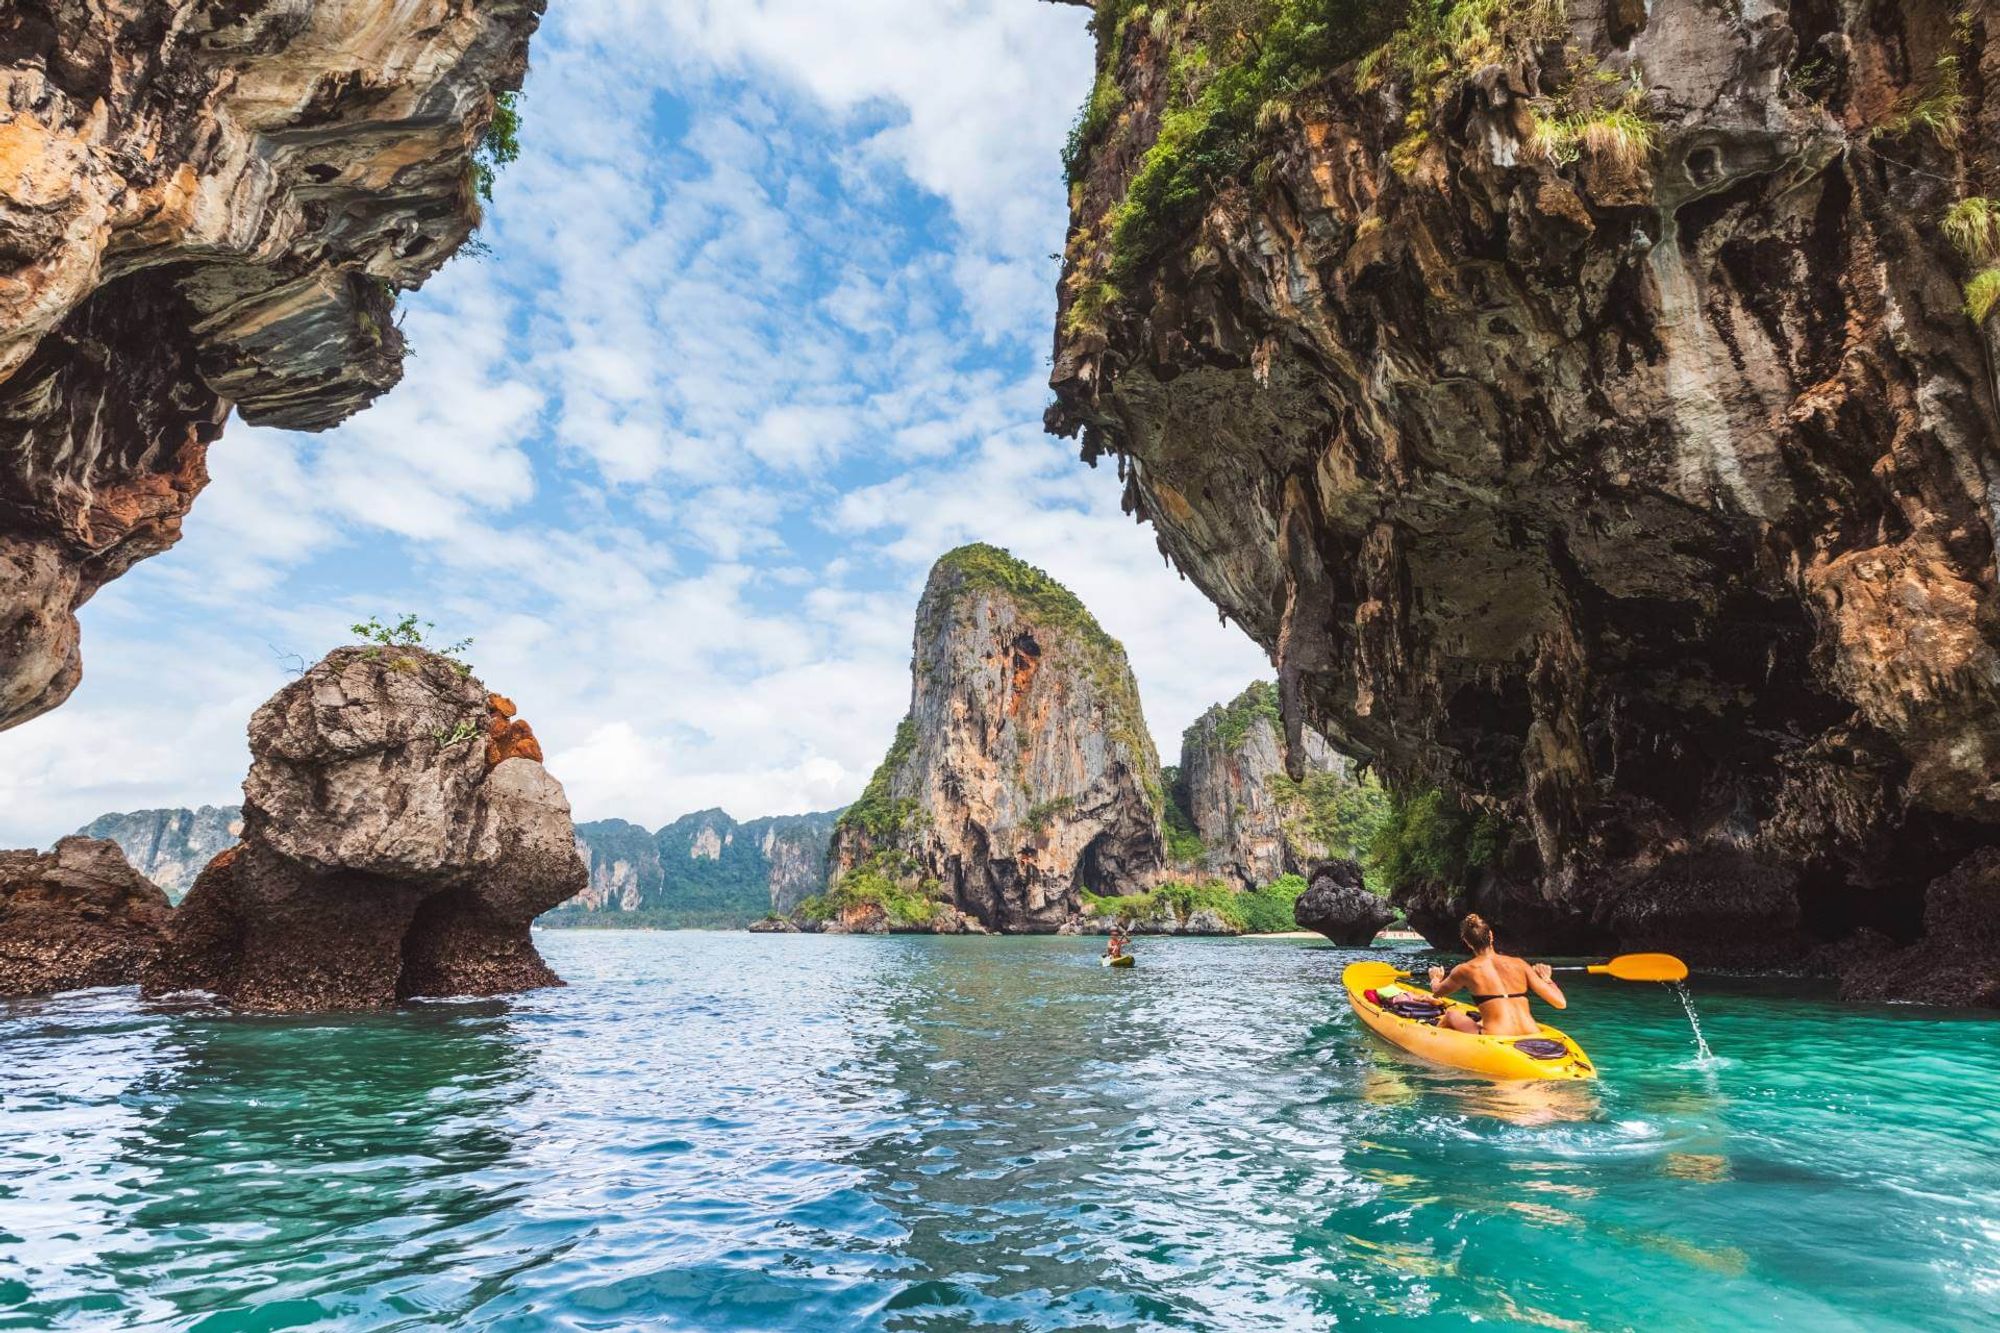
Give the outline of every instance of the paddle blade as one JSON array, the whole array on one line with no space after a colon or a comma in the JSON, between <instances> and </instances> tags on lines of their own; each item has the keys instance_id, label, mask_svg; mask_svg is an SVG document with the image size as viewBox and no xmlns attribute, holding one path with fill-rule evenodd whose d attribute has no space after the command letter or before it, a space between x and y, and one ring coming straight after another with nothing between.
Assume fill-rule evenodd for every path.
<instances>
[{"instance_id":1,"label":"paddle blade","mask_svg":"<svg viewBox=\"0 0 2000 1333\"><path fill-rule=\"evenodd\" d=\"M1344 969L1342 977L1343 983L1348 989L1359 991L1384 986L1405 978L1408 974L1385 962L1373 961L1364 961L1351 964Z\"/></svg>"},{"instance_id":2,"label":"paddle blade","mask_svg":"<svg viewBox=\"0 0 2000 1333\"><path fill-rule=\"evenodd\" d=\"M1593 974L1606 974L1623 981L1676 982L1685 980L1689 970L1683 961L1671 955L1659 953L1643 953L1615 957L1606 964L1591 966L1588 970Z\"/></svg>"}]
</instances>

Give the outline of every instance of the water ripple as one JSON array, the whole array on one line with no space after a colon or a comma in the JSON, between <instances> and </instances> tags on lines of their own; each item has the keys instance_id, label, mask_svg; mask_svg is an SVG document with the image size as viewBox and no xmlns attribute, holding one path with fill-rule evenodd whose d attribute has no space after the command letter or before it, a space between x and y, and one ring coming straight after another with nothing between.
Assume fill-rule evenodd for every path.
<instances>
[{"instance_id":1,"label":"water ripple","mask_svg":"<svg viewBox=\"0 0 2000 1333\"><path fill-rule=\"evenodd\" d=\"M2000 1024L1907 1010L1835 1008L1800 990L1738 979L1694 992L1718 1060L1696 1066L1686 1016L1664 990L1583 985L1567 1026L1601 1059L1602 1083L1498 1086L1412 1063L1357 1028L1329 983L1347 954L1291 941L1152 941L1131 973L1097 969L1088 942L577 934L542 936L570 987L502 1002L435 1003L380 1017L255 1018L141 1005L128 991L92 991L0 1009L0 1328L351 1329L1293 1328L1332 1324L1528 1328L1976 1328L2000 1318L2000 1099L1967 1094L2000 1081Z\"/></svg>"}]
</instances>

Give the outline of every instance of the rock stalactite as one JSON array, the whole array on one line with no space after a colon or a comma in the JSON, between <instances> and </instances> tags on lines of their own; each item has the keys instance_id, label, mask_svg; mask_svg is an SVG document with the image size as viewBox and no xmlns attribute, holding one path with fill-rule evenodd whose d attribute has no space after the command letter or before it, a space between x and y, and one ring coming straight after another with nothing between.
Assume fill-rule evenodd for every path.
<instances>
[{"instance_id":1,"label":"rock stalactite","mask_svg":"<svg viewBox=\"0 0 2000 1333\"><path fill-rule=\"evenodd\" d=\"M398 381L405 349L394 319L395 293L418 286L464 243L479 219L471 160L500 90L518 88L544 0L345 0L95 5L19 0L0 8L0 728L56 707L81 678L76 606L135 562L170 546L207 476L205 455L232 407L247 421L309 431L336 425Z\"/></svg>"},{"instance_id":2,"label":"rock stalactite","mask_svg":"<svg viewBox=\"0 0 2000 1333\"><path fill-rule=\"evenodd\" d=\"M560 983L533 948L528 925L536 915L581 891L587 881L562 787L538 762L517 753L490 764L483 741L498 714L484 688L457 663L418 648L348 648L335 651L259 709L250 725L252 766L244 785L243 841L208 864L174 917L167 944L144 978L148 994L200 989L247 1008L283 1010L380 1008L414 996L492 994Z\"/></svg>"},{"instance_id":3,"label":"rock stalactite","mask_svg":"<svg viewBox=\"0 0 2000 1333\"><path fill-rule=\"evenodd\" d=\"M1150 887L1163 867L1160 770L1125 653L1067 589L998 548L977 544L946 554L932 570L916 616L911 711L863 797L841 817L831 850L834 900L868 879L903 886L925 928L963 928L967 921L995 931L1054 931L1077 912L1080 892L1119 893ZM848 929L870 929L874 917L858 913L851 922Z\"/></svg>"},{"instance_id":4,"label":"rock stalactite","mask_svg":"<svg viewBox=\"0 0 2000 1333\"><path fill-rule=\"evenodd\" d=\"M1407 789L1439 787L1518 830L1502 857L1412 916L1446 921L1477 901L1520 947L1656 944L1707 957L1791 962L1863 930L1911 944L1961 861L2000 838L2000 591L1996 591L1996 411L1991 337L1967 312L1962 287L2000 248L1966 221L1995 195L2000 17L1988 4L1496 4L1490 30L1383 26L1346 44L1216 26L1205 3L1132 20L1131 4L1099 4L1100 87L1079 127L1049 426L1119 460L1131 510L1153 523L1172 562L1275 657L1293 739L1309 724Z\"/></svg>"}]
</instances>

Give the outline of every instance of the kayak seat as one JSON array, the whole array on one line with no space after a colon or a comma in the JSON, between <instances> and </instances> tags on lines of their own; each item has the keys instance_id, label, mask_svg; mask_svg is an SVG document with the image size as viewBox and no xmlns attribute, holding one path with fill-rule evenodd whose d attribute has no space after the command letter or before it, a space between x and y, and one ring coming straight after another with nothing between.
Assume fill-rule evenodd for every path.
<instances>
[{"instance_id":1,"label":"kayak seat","mask_svg":"<svg viewBox=\"0 0 2000 1333\"><path fill-rule=\"evenodd\" d=\"M1536 1037L1518 1039L1512 1043L1516 1049L1533 1058L1541 1060L1553 1060L1565 1058L1568 1054L1568 1049L1560 1042L1554 1040Z\"/></svg>"}]
</instances>

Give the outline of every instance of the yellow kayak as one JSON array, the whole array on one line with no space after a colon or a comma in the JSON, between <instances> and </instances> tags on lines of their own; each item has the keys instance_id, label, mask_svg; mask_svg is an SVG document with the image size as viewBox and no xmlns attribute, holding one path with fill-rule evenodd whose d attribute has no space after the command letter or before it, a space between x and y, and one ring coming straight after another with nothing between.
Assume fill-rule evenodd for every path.
<instances>
[{"instance_id":1,"label":"yellow kayak","mask_svg":"<svg viewBox=\"0 0 2000 1333\"><path fill-rule=\"evenodd\" d=\"M1341 978L1353 1010L1367 1026L1394 1045L1436 1063L1498 1079L1594 1079L1597 1073L1586 1053L1564 1033L1543 1023L1533 1037L1503 1037L1464 1033L1395 1014L1367 994L1400 987L1428 999L1428 990L1407 985L1406 974L1384 962L1357 962L1346 967ZM1465 1010L1474 1008L1454 1000L1440 999L1436 1002Z\"/></svg>"},{"instance_id":2,"label":"yellow kayak","mask_svg":"<svg viewBox=\"0 0 2000 1333\"><path fill-rule=\"evenodd\" d=\"M1128 968L1136 965L1134 955L1126 954L1114 958L1109 956L1100 956L1100 965L1107 967L1119 967Z\"/></svg>"}]
</instances>

